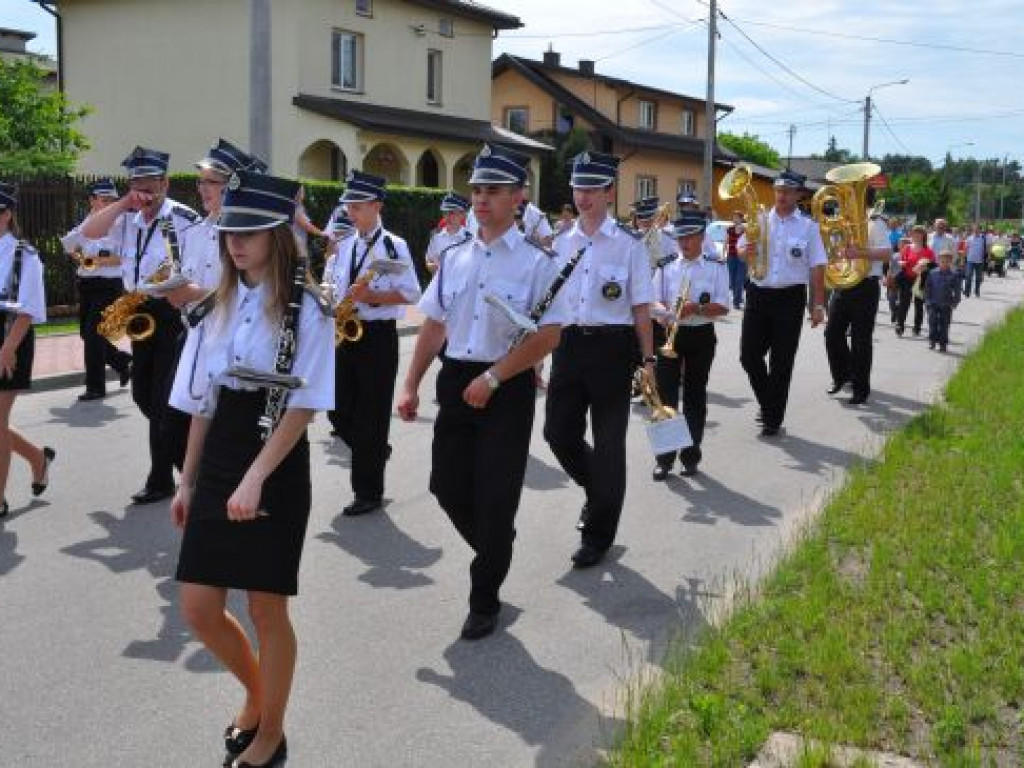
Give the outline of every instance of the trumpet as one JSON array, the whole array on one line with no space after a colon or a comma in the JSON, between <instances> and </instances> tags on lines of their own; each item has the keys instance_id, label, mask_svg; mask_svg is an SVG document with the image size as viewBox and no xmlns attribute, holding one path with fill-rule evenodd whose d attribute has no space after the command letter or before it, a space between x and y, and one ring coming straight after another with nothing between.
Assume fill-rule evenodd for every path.
<instances>
[{"instance_id":1,"label":"trumpet","mask_svg":"<svg viewBox=\"0 0 1024 768\"><path fill-rule=\"evenodd\" d=\"M679 293L676 299L672 315L674 321L671 328L666 335L667 336L665 344L659 347L658 351L660 355L667 358L674 359L678 357L678 353L674 349L674 342L682 316L682 312L685 304L689 302L691 283L689 273L683 277Z\"/></svg>"},{"instance_id":2,"label":"trumpet","mask_svg":"<svg viewBox=\"0 0 1024 768\"><path fill-rule=\"evenodd\" d=\"M767 275L769 251L768 222L766 207L759 202L752 185L752 172L748 165L740 165L736 166L723 177L718 188L718 195L723 201L739 197L745 208L745 235L748 243L756 243L756 253L753 263L748 263L749 276L755 280L762 280Z\"/></svg>"},{"instance_id":3,"label":"trumpet","mask_svg":"<svg viewBox=\"0 0 1024 768\"><path fill-rule=\"evenodd\" d=\"M148 297L142 292L135 291L124 294L102 311L100 321L97 327L97 332L111 343L115 343L125 336L134 341L141 341L147 339L153 335L156 325L153 315L139 310Z\"/></svg>"}]
</instances>

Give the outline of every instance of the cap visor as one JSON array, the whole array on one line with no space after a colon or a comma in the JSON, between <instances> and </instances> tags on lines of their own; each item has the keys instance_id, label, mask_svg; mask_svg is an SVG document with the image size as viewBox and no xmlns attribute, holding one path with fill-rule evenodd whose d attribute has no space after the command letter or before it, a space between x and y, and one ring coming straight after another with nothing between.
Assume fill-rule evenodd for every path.
<instances>
[{"instance_id":1,"label":"cap visor","mask_svg":"<svg viewBox=\"0 0 1024 768\"><path fill-rule=\"evenodd\" d=\"M236 232L257 231L272 228L279 225L290 223L283 220L248 213L232 212L223 212L214 227L219 231Z\"/></svg>"}]
</instances>

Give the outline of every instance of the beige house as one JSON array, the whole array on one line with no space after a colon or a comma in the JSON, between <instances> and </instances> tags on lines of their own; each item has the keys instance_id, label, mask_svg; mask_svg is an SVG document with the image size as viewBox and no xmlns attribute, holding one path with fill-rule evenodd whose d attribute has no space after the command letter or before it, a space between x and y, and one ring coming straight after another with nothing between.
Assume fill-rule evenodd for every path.
<instances>
[{"instance_id":1,"label":"beige house","mask_svg":"<svg viewBox=\"0 0 1024 768\"><path fill-rule=\"evenodd\" d=\"M260 52L270 66L269 100L256 117L269 121L269 158L272 172L315 179L341 179L351 167L383 175L393 183L465 190L473 156L484 139L515 146L537 156L546 146L493 125L490 120L491 48L494 35L523 26L518 18L477 4L454 0L268 0L270 49ZM62 17L65 89L72 102L91 105L94 110L82 125L93 146L80 160L80 172L112 172L135 143L170 151L172 170L188 170L219 135L245 147L252 146L250 104L261 103L250 92L251 9L260 0L176 0L172 3L137 0L59 0L58 10Z\"/></svg>"},{"instance_id":2,"label":"beige house","mask_svg":"<svg viewBox=\"0 0 1024 768\"><path fill-rule=\"evenodd\" d=\"M704 100L597 73L594 61L580 60L576 68L562 66L559 53L548 50L541 62L505 54L495 60L492 71L492 121L511 131L552 143L578 127L588 132L594 150L613 153L623 158L620 166L616 210L619 216L628 212L631 202L640 197L659 196L665 202L673 201L684 190L700 196L705 135L705 104ZM718 146L715 161L733 161L734 154ZM732 112L732 107L716 104L716 112Z\"/></svg>"}]
</instances>

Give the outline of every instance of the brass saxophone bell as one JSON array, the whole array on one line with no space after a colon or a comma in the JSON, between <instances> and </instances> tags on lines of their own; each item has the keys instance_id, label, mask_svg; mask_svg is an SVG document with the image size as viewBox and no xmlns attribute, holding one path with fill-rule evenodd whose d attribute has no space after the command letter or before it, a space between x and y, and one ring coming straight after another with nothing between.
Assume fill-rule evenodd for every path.
<instances>
[{"instance_id":1,"label":"brass saxophone bell","mask_svg":"<svg viewBox=\"0 0 1024 768\"><path fill-rule=\"evenodd\" d=\"M155 331L156 324L155 319L150 313L136 313L128 318L125 328L125 334L131 341L142 341L151 337Z\"/></svg>"}]
</instances>

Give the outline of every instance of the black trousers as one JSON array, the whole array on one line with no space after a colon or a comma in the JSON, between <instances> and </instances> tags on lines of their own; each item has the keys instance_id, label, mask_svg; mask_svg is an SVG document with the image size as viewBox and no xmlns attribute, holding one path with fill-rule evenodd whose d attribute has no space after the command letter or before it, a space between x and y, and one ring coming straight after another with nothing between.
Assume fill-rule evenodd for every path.
<instances>
[{"instance_id":1,"label":"black trousers","mask_svg":"<svg viewBox=\"0 0 1024 768\"><path fill-rule=\"evenodd\" d=\"M913 296L913 288L916 278L907 277L902 271L897 276L896 281L899 294L899 301L897 309L896 327L899 332L903 332L911 304L914 308L913 321L914 334L920 333L924 317L924 300Z\"/></svg>"},{"instance_id":2,"label":"black trousers","mask_svg":"<svg viewBox=\"0 0 1024 768\"><path fill-rule=\"evenodd\" d=\"M680 382L683 389L682 399L683 405L682 411L694 444L681 450L678 455L682 464L697 465L702 457L701 446L707 415L707 386L718 340L712 323L696 326L679 326L673 346L679 357L675 358L659 356L656 368L656 379L659 394L664 404L678 411ZM657 456L657 462L664 466L672 466L676 454L670 453ZM665 333L659 324L659 334L664 341Z\"/></svg>"},{"instance_id":3,"label":"black trousers","mask_svg":"<svg viewBox=\"0 0 1024 768\"><path fill-rule=\"evenodd\" d=\"M145 487L154 490L165 490L174 488L173 470L174 454L172 447L165 438L164 422L169 411L167 381L173 375L177 353L177 339L182 330L179 312L165 301L152 299L143 304L141 311L152 314L156 324L155 333L145 341L132 341L133 357L131 384L133 399L149 422L149 446L151 466Z\"/></svg>"},{"instance_id":4,"label":"black trousers","mask_svg":"<svg viewBox=\"0 0 1024 768\"><path fill-rule=\"evenodd\" d=\"M97 327L100 321L102 311L119 297L123 292L123 281L119 278L90 277L78 279L80 335L84 346L85 385L87 392L104 393L106 388L105 367L108 365L119 374L123 373L131 363L131 355L117 348L97 332Z\"/></svg>"},{"instance_id":5,"label":"black trousers","mask_svg":"<svg viewBox=\"0 0 1024 768\"><path fill-rule=\"evenodd\" d=\"M929 341L934 344L939 344L944 348L949 342L948 332L951 321L952 311L952 306L940 306L932 304L928 306L929 322Z\"/></svg>"},{"instance_id":6,"label":"black trousers","mask_svg":"<svg viewBox=\"0 0 1024 768\"><path fill-rule=\"evenodd\" d=\"M879 278L868 277L855 286L847 289L834 291L824 335L827 357L833 383L840 384L850 381L855 396L867 396L870 392L870 376L873 352L872 339L880 297ZM850 335L849 344L846 339L848 330Z\"/></svg>"},{"instance_id":7,"label":"black trousers","mask_svg":"<svg viewBox=\"0 0 1024 768\"><path fill-rule=\"evenodd\" d=\"M740 347L740 362L746 372L756 398L760 406L765 426L778 428L784 420L793 368L802 328L807 299L806 286L800 285L784 288L763 288L748 282L747 291L747 304L742 323Z\"/></svg>"},{"instance_id":8,"label":"black trousers","mask_svg":"<svg viewBox=\"0 0 1024 768\"><path fill-rule=\"evenodd\" d=\"M544 437L563 469L586 493L588 516L582 535L582 542L604 551L614 542L625 496L626 480L626 437L629 419L631 380L635 364L635 331L633 326L609 326L599 329L588 329L569 325L563 331L559 345L554 352L547 395ZM589 411L593 446L586 441L587 416Z\"/></svg>"},{"instance_id":9,"label":"black trousers","mask_svg":"<svg viewBox=\"0 0 1024 768\"><path fill-rule=\"evenodd\" d=\"M510 568L515 532L514 523L524 480L535 409L536 390L532 368L506 381L494 392L484 409L469 407L461 397L466 386L489 367L489 363L464 362L444 358L436 383L436 391L439 408L434 427L430 489L458 532L475 553L470 567L471 589L469 602L471 611L488 615L496 614L500 607L499 590Z\"/></svg>"},{"instance_id":10,"label":"black trousers","mask_svg":"<svg viewBox=\"0 0 1024 768\"><path fill-rule=\"evenodd\" d=\"M394 320L364 321L362 338L357 342L340 344L336 349L335 390L335 410L329 412L328 417L333 427L351 450L351 487L357 499L378 500L383 497L392 406L399 361L397 328Z\"/></svg>"}]
</instances>

